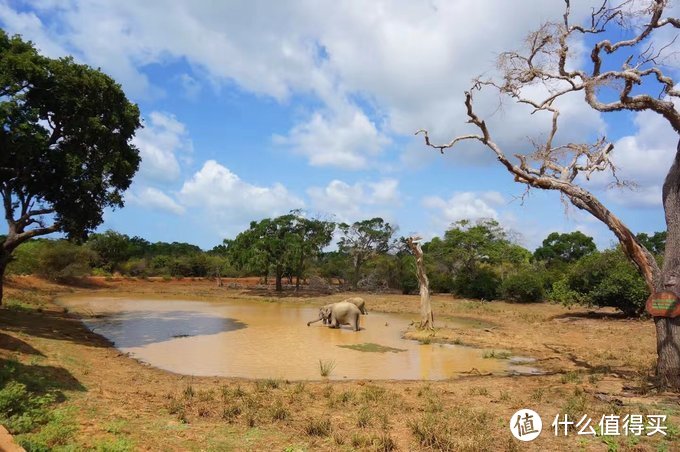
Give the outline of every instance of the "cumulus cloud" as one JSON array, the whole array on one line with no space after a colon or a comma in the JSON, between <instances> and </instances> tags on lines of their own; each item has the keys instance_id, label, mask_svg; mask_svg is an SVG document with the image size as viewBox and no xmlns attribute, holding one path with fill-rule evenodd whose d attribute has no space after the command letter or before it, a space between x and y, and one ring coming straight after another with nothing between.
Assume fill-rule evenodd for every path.
<instances>
[{"instance_id":1,"label":"cumulus cloud","mask_svg":"<svg viewBox=\"0 0 680 452\"><path fill-rule=\"evenodd\" d=\"M457 221L466 219L475 220L486 218L498 219L499 215L497 208L506 204L503 195L495 191L487 191L483 192L456 192L450 198L446 199L436 196L430 196L423 198L422 204L430 213L432 222L437 229L446 229L453 223Z\"/></svg>"},{"instance_id":2,"label":"cumulus cloud","mask_svg":"<svg viewBox=\"0 0 680 452\"><path fill-rule=\"evenodd\" d=\"M319 211L335 215L339 221L351 222L371 216L380 216L389 217L392 208L399 206L401 195L398 188L398 180L389 178L374 182L358 182L352 185L340 180L333 180L325 187L313 187L308 189L307 193L314 208ZM366 208L370 206L370 214Z\"/></svg>"},{"instance_id":3,"label":"cumulus cloud","mask_svg":"<svg viewBox=\"0 0 680 452\"><path fill-rule=\"evenodd\" d=\"M162 182L176 181L180 176L181 170L177 155L179 152L190 153L192 148L185 126L172 115L159 112L152 112L149 116L144 128L138 131L133 142L139 149L142 160L138 176L144 180Z\"/></svg>"},{"instance_id":4,"label":"cumulus cloud","mask_svg":"<svg viewBox=\"0 0 680 452\"><path fill-rule=\"evenodd\" d=\"M213 160L209 160L204 163L203 167L184 183L179 193L179 198L184 205L202 209L211 217L224 222L225 227L236 227L255 219L283 214L293 209L303 207L304 203L301 199L291 194L283 185L276 183L269 187L256 186L245 181L224 166Z\"/></svg>"},{"instance_id":5,"label":"cumulus cloud","mask_svg":"<svg viewBox=\"0 0 680 452\"><path fill-rule=\"evenodd\" d=\"M274 142L281 145L290 146L294 152L307 157L309 162L313 166L332 166L348 169L362 169L368 166L370 157L377 155L389 141L360 110L355 109L348 114L338 116L333 114L329 117L319 112L314 113L307 122L296 125L287 136L274 135Z\"/></svg>"},{"instance_id":6,"label":"cumulus cloud","mask_svg":"<svg viewBox=\"0 0 680 452\"><path fill-rule=\"evenodd\" d=\"M360 170L379 158L389 136L410 135L417 129L428 128L436 141L447 139L466 123L462 92L469 87L471 78L493 69L495 56L501 51L521 46L524 35L547 19L561 18L563 3L527 0L521 6L532 13L517 15L515 3L506 1L375 0L369 9L357 2L310 1L270 2L265 9L252 2L173 1L150 0L145 1L68 0L40 3L40 17L31 18L29 27L12 17L21 15L20 8L5 6L4 23L12 31L25 31L27 37L56 42L83 61L111 73L135 96L148 96L155 91L144 71L148 66L186 62L212 82L234 84L247 91L286 102L295 94L317 98L318 108L277 139L316 165ZM498 142L514 142L539 129L523 119L518 121L509 109L507 115L495 115L494 131ZM580 103L573 103L569 114L565 114L563 132L591 133L601 127L596 114ZM479 153L461 152L454 157L463 161L479 159ZM573 6L576 18L588 13L590 5ZM480 103L486 112L495 112L494 102ZM196 88L188 78L189 90Z\"/></svg>"},{"instance_id":7,"label":"cumulus cloud","mask_svg":"<svg viewBox=\"0 0 680 452\"><path fill-rule=\"evenodd\" d=\"M185 208L179 204L173 199L162 191L153 187L143 187L139 189L133 189L126 193L126 199L131 204L155 210L166 211L178 215L184 214Z\"/></svg>"},{"instance_id":8,"label":"cumulus cloud","mask_svg":"<svg viewBox=\"0 0 680 452\"><path fill-rule=\"evenodd\" d=\"M661 194L663 181L673 161L678 144L678 135L663 117L653 112L645 111L634 114L634 123L637 130L634 135L625 136L616 141L614 150L612 154L612 160L617 169L617 175L620 179L632 182L637 186L633 188L610 189L606 194L607 199L619 204L631 207L656 207L661 206L662 202ZM598 173L589 185L594 188L602 188L613 180L611 176L603 173ZM680 108L680 102L676 102L676 108Z\"/></svg>"}]
</instances>

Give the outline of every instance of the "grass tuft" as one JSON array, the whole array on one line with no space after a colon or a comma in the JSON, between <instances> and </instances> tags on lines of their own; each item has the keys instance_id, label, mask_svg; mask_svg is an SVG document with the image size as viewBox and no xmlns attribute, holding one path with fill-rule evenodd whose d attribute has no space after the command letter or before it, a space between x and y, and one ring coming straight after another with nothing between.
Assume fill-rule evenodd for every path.
<instances>
[{"instance_id":1,"label":"grass tuft","mask_svg":"<svg viewBox=\"0 0 680 452\"><path fill-rule=\"evenodd\" d=\"M319 360L320 375L323 377L328 377L336 367L336 363L335 360Z\"/></svg>"},{"instance_id":2,"label":"grass tuft","mask_svg":"<svg viewBox=\"0 0 680 452\"><path fill-rule=\"evenodd\" d=\"M304 428L305 433L309 436L313 436L326 437L330 435L332 430L331 422L329 418L325 417L320 419L314 418L309 418Z\"/></svg>"}]
</instances>

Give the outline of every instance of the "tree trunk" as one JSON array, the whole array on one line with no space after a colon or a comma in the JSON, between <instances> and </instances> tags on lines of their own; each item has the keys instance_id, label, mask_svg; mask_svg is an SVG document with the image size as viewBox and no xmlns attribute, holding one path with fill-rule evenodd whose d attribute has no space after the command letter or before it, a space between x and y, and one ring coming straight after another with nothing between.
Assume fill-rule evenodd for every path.
<instances>
[{"instance_id":1,"label":"tree trunk","mask_svg":"<svg viewBox=\"0 0 680 452\"><path fill-rule=\"evenodd\" d=\"M283 272L279 265L276 268L276 291L281 293L282 289L282 284Z\"/></svg>"},{"instance_id":2,"label":"tree trunk","mask_svg":"<svg viewBox=\"0 0 680 452\"><path fill-rule=\"evenodd\" d=\"M354 258L353 267L352 287L355 292L358 288L358 284L360 277L360 270L363 263L363 261L359 255L360 254L355 254Z\"/></svg>"},{"instance_id":3,"label":"tree trunk","mask_svg":"<svg viewBox=\"0 0 680 452\"><path fill-rule=\"evenodd\" d=\"M410 237L407 241L408 244L416 258L416 273L419 284L420 294L421 300L420 304L421 320L419 327L421 329L434 329L434 323L429 288L429 281L426 274L423 257L423 252L419 242L420 238L415 237Z\"/></svg>"},{"instance_id":4,"label":"tree trunk","mask_svg":"<svg viewBox=\"0 0 680 452\"><path fill-rule=\"evenodd\" d=\"M301 252L300 257L298 269L296 276L296 282L295 286L297 292L298 291L300 287L301 277L303 272L304 264L304 254L305 253Z\"/></svg>"},{"instance_id":5,"label":"tree trunk","mask_svg":"<svg viewBox=\"0 0 680 452\"><path fill-rule=\"evenodd\" d=\"M680 296L680 141L677 148L675 160L665 180L663 188L663 202L667 227L667 235L662 274L664 278L660 281L656 281L656 290L672 291L676 296ZM669 319L671 318L654 317L657 336L657 361L656 374L659 386L675 391L680 391L680 318Z\"/></svg>"},{"instance_id":6,"label":"tree trunk","mask_svg":"<svg viewBox=\"0 0 680 452\"><path fill-rule=\"evenodd\" d=\"M0 306L2 305L3 297L4 275L7 265L9 261L9 254L6 254L0 251Z\"/></svg>"},{"instance_id":7,"label":"tree trunk","mask_svg":"<svg viewBox=\"0 0 680 452\"><path fill-rule=\"evenodd\" d=\"M222 288L223 284L221 277L221 272L219 268L217 268L216 270L217 286Z\"/></svg>"}]
</instances>

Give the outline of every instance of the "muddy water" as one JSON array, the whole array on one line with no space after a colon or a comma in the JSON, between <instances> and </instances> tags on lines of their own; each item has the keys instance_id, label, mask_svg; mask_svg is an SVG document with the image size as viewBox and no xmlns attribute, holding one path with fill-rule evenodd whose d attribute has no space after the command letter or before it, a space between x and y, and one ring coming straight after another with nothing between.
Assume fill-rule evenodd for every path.
<instances>
[{"instance_id":1,"label":"muddy water","mask_svg":"<svg viewBox=\"0 0 680 452\"><path fill-rule=\"evenodd\" d=\"M316 318L318 308L251 301L206 301L100 298L62 299L61 304L85 315L85 324L92 330L111 340L117 348L150 365L181 374L254 378L280 378L293 380L320 379L319 360L336 362L330 379L381 379L428 380L443 379L476 369L481 372L499 373L532 370L513 366L508 360L484 359L482 350L457 345L427 344L401 339L401 334L415 316L371 312L361 318L362 331L354 332L347 325L340 329L331 329L318 322L308 327L305 322ZM346 346L364 348L361 344L375 344L392 349L383 352L356 350ZM368 349L386 350L372 345ZM460 327L471 327L462 323Z\"/></svg>"}]
</instances>

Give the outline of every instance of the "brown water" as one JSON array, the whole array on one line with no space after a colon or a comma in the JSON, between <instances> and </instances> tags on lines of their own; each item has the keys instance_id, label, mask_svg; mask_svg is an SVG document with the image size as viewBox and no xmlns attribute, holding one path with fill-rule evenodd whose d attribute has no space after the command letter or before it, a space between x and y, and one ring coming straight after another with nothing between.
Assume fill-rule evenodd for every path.
<instances>
[{"instance_id":1,"label":"brown water","mask_svg":"<svg viewBox=\"0 0 680 452\"><path fill-rule=\"evenodd\" d=\"M331 329L318 322L308 327L305 322L316 318L319 308L286 304L248 301L207 301L167 300L90 297L62 300L61 304L86 315L84 322L90 329L112 341L117 348L146 363L176 373L203 376L223 376L253 378L278 378L294 380L320 379L319 360L336 362L330 379L373 379L430 380L443 379L476 369L482 373L529 372L533 369L511 364L509 360L483 359L483 350L450 344L425 344L400 338L402 333L416 316L370 312L368 316L361 316L361 330L355 333L346 326L340 329ZM400 350L399 351L373 352L341 347L368 343ZM471 327L461 321L460 327Z\"/></svg>"}]
</instances>

